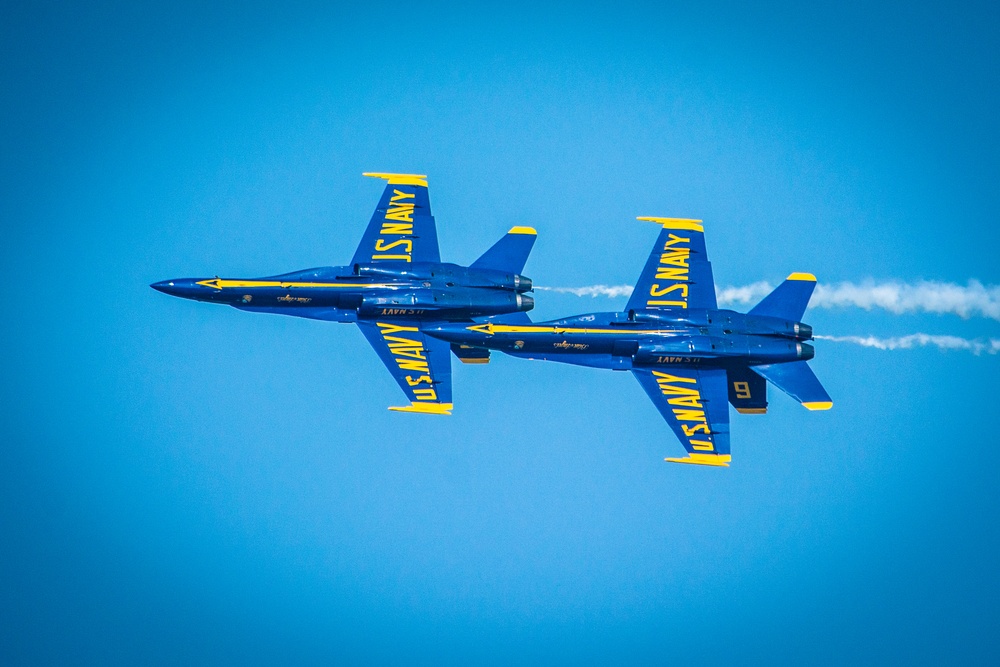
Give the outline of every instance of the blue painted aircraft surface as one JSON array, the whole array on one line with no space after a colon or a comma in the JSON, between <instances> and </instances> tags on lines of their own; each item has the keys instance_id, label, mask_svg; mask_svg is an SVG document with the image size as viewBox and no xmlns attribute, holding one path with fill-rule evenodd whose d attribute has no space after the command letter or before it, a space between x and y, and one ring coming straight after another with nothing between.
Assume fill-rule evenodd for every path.
<instances>
[{"instance_id":1,"label":"blue painted aircraft surface","mask_svg":"<svg viewBox=\"0 0 1000 667\"><path fill-rule=\"evenodd\" d=\"M365 173L388 182L350 265L301 270L274 276L247 279L191 278L168 280L150 285L156 290L183 298L229 305L244 311L287 315L328 321L356 323L411 402L391 410L435 414L451 414L451 352L467 363L482 363L482 350L468 350L425 335L420 328L422 321L468 321L486 316L527 311L533 308L532 281L521 274L536 237L534 228L515 227L468 267L441 262L434 219L431 213L426 175Z\"/></svg>"},{"instance_id":2,"label":"blue painted aircraft surface","mask_svg":"<svg viewBox=\"0 0 1000 667\"><path fill-rule=\"evenodd\" d=\"M593 313L533 324L525 313L494 317L482 323L427 323L425 332L456 345L482 349L486 359L490 349L518 357L632 372L689 454L684 458L666 458L672 462L728 467L730 460L729 403L743 414L766 414L768 381L812 411L832 408L831 399L806 362L814 356L811 327L800 322L817 281L811 274L794 273L746 314L718 308L711 265L707 255L701 220L643 217L663 227L624 311Z\"/></svg>"}]
</instances>

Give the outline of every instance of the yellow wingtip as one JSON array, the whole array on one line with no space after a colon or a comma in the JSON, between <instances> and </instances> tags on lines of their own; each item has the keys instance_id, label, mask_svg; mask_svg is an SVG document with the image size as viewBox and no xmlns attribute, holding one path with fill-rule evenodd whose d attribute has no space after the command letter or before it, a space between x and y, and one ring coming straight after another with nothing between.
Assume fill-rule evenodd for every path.
<instances>
[{"instance_id":1,"label":"yellow wingtip","mask_svg":"<svg viewBox=\"0 0 1000 667\"><path fill-rule=\"evenodd\" d=\"M731 460L731 455L721 455L709 454L691 453L688 457L682 458L664 458L665 461L670 462L688 464L705 465L717 467L728 467Z\"/></svg>"},{"instance_id":2,"label":"yellow wingtip","mask_svg":"<svg viewBox=\"0 0 1000 667\"><path fill-rule=\"evenodd\" d=\"M535 228L524 226L514 226L506 233L511 234L516 234L537 235Z\"/></svg>"},{"instance_id":3,"label":"yellow wingtip","mask_svg":"<svg viewBox=\"0 0 1000 667\"><path fill-rule=\"evenodd\" d=\"M636 220L655 222L659 224L665 229L669 229L688 230L702 232L704 231L702 220L646 216L639 216Z\"/></svg>"},{"instance_id":4,"label":"yellow wingtip","mask_svg":"<svg viewBox=\"0 0 1000 667\"><path fill-rule=\"evenodd\" d=\"M785 280L807 281L816 282L817 280L814 275L809 273L796 272L790 274Z\"/></svg>"},{"instance_id":5,"label":"yellow wingtip","mask_svg":"<svg viewBox=\"0 0 1000 667\"><path fill-rule=\"evenodd\" d=\"M834 402L803 402L802 405L808 409L812 411L819 411L828 410L832 408Z\"/></svg>"},{"instance_id":6,"label":"yellow wingtip","mask_svg":"<svg viewBox=\"0 0 1000 667\"><path fill-rule=\"evenodd\" d=\"M409 412L423 414L431 414L450 415L453 408L453 403L421 403L412 403L407 406L392 406L387 409L392 411Z\"/></svg>"},{"instance_id":7,"label":"yellow wingtip","mask_svg":"<svg viewBox=\"0 0 1000 667\"><path fill-rule=\"evenodd\" d=\"M403 174L376 172L365 172L362 176L385 179L389 184L412 185L426 187L428 186L426 175L410 174Z\"/></svg>"}]
</instances>

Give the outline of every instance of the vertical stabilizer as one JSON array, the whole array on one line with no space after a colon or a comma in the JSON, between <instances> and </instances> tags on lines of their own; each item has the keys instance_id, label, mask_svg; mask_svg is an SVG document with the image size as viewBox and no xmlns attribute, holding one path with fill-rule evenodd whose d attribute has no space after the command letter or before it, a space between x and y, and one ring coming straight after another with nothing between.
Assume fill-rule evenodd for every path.
<instances>
[{"instance_id":1,"label":"vertical stabilizer","mask_svg":"<svg viewBox=\"0 0 1000 667\"><path fill-rule=\"evenodd\" d=\"M751 315L775 317L795 322L800 322L816 285L816 278L812 274L804 273L792 273L787 279L752 309L747 313Z\"/></svg>"},{"instance_id":2,"label":"vertical stabilizer","mask_svg":"<svg viewBox=\"0 0 1000 667\"><path fill-rule=\"evenodd\" d=\"M523 270L530 252L536 239L537 232L533 228L527 227L512 227L507 234L497 242L469 267L473 269L491 269L513 274L520 274Z\"/></svg>"}]
</instances>

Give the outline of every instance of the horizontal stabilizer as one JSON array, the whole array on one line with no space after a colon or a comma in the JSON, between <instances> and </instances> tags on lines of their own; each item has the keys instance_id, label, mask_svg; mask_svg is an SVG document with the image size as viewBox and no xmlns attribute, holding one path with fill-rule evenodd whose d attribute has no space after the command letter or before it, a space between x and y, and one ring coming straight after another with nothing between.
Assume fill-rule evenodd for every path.
<instances>
[{"instance_id":1,"label":"horizontal stabilizer","mask_svg":"<svg viewBox=\"0 0 1000 667\"><path fill-rule=\"evenodd\" d=\"M513 227L505 236L498 241L469 267L473 269L491 269L513 274L520 274L523 270L530 252L537 237L536 231L529 227Z\"/></svg>"},{"instance_id":2,"label":"horizontal stabilizer","mask_svg":"<svg viewBox=\"0 0 1000 667\"><path fill-rule=\"evenodd\" d=\"M760 366L756 366L752 369L761 375L781 390L799 402L805 407L811 410L829 410L833 405L832 400L805 360L794 362Z\"/></svg>"},{"instance_id":3,"label":"horizontal stabilizer","mask_svg":"<svg viewBox=\"0 0 1000 667\"><path fill-rule=\"evenodd\" d=\"M794 322L801 321L816 284L816 278L812 274L804 273L793 273L780 285L752 309L748 313L748 315L776 317Z\"/></svg>"},{"instance_id":4,"label":"horizontal stabilizer","mask_svg":"<svg viewBox=\"0 0 1000 667\"><path fill-rule=\"evenodd\" d=\"M452 343L451 350L462 363L471 364L487 364L490 360L490 350L476 347Z\"/></svg>"}]
</instances>

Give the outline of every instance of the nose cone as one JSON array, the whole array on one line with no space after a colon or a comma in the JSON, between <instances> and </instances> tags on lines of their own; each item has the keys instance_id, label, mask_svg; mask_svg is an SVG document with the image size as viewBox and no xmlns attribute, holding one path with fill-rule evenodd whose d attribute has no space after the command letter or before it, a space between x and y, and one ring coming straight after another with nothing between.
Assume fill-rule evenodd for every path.
<instances>
[{"instance_id":1,"label":"nose cone","mask_svg":"<svg viewBox=\"0 0 1000 667\"><path fill-rule=\"evenodd\" d=\"M150 284L150 287L158 291L168 294L173 294L173 290L175 286L174 281L161 281Z\"/></svg>"},{"instance_id":2,"label":"nose cone","mask_svg":"<svg viewBox=\"0 0 1000 667\"><path fill-rule=\"evenodd\" d=\"M217 291L203 285L198 284L198 279L174 279L170 280L157 282L149 285L154 289L163 293L183 298L204 300L209 298L209 293Z\"/></svg>"}]
</instances>

